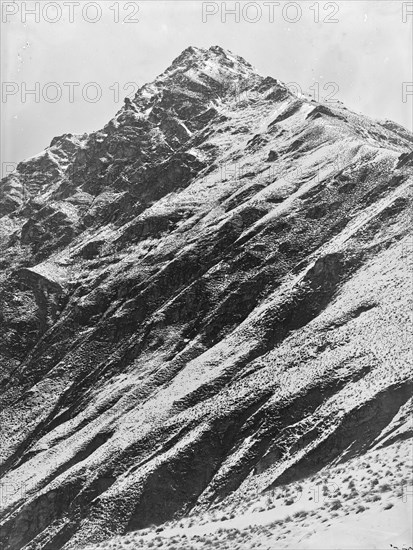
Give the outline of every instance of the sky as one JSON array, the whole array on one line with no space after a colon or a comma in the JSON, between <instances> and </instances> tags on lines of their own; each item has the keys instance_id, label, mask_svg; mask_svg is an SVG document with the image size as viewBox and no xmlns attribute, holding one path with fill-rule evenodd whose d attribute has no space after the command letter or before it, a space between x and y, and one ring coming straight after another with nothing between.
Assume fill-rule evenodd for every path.
<instances>
[{"instance_id":1,"label":"sky","mask_svg":"<svg viewBox=\"0 0 413 550\"><path fill-rule=\"evenodd\" d=\"M413 3L396 0L338 0L334 2L301 1L297 2L204 2L200 0L90 1L86 0L48 1L1 0L2 15L1 56L2 103L1 164L3 177L18 162L38 153L50 144L53 137L65 133L82 133L100 129L121 107L124 97L133 94L139 86L154 79L189 45L201 47L219 45L245 58L264 76L270 75L305 93L314 93L316 99L335 98L351 109L379 119L391 119L412 130L412 53Z\"/></svg>"}]
</instances>

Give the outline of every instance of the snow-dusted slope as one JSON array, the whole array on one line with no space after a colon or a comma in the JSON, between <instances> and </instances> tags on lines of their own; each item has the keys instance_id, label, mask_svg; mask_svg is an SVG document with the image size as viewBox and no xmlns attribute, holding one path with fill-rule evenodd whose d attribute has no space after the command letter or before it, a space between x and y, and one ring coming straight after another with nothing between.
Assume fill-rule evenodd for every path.
<instances>
[{"instance_id":1,"label":"snow-dusted slope","mask_svg":"<svg viewBox=\"0 0 413 550\"><path fill-rule=\"evenodd\" d=\"M55 138L45 152L19 164L16 171L2 181L0 190L2 251L1 304L1 459L3 467L2 532L5 548L75 548L205 508L236 491L261 490L306 476L335 461L350 459L395 438L409 438L408 416L402 414L410 399L411 261L410 223L412 166L411 134L393 123L375 121L349 111L340 103L321 104L293 94L277 79L259 76L245 60L215 46L209 49L187 48L155 82L143 86L102 130L80 136L66 135Z\"/></svg>"}]
</instances>

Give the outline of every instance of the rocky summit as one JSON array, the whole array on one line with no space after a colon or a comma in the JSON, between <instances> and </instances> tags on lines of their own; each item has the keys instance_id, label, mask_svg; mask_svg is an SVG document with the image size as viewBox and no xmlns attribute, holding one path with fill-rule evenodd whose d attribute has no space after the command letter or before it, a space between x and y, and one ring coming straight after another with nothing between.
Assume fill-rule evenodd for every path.
<instances>
[{"instance_id":1,"label":"rocky summit","mask_svg":"<svg viewBox=\"0 0 413 550\"><path fill-rule=\"evenodd\" d=\"M87 134L57 136L42 153L23 161L1 182L0 373L1 397L1 538L4 550L72 550L84 548L264 548L305 547L305 538L339 522L384 515L409 504L404 493L412 495L411 480L397 474L380 493L396 499L384 507L370 492L403 453L412 438L411 324L413 272L411 222L413 168L412 133L392 121L376 121L347 109L340 101L322 102L294 92L276 78L260 76L246 60L217 46L206 49L189 47L154 81L141 87L101 130ZM335 491L328 524L299 510L291 518L287 492L293 487L315 489L324 479L348 475ZM351 476L364 467L370 489L363 492ZM284 526L301 522L302 539L293 541ZM363 510L352 508L340 515L355 494L363 499ZM257 509L253 504L268 496L274 502ZM352 484L348 498L343 492L344 482Z\"/></svg>"}]
</instances>

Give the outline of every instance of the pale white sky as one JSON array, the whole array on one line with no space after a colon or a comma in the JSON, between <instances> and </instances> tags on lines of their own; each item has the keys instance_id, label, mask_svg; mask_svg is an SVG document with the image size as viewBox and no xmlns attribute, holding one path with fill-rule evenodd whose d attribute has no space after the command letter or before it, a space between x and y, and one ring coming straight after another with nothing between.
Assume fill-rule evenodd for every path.
<instances>
[{"instance_id":1,"label":"pale white sky","mask_svg":"<svg viewBox=\"0 0 413 550\"><path fill-rule=\"evenodd\" d=\"M305 1L272 3L256 2L239 2L240 22L232 15L223 13L222 7L235 8L235 2L219 2L150 0L131 2L78 0L71 8L60 0L61 14L56 9L57 2L41 1L38 21L28 12L24 23L24 10L35 9L36 1L1 1L2 7L2 163L13 162L17 162L37 153L47 146L54 136L69 132L82 133L102 128L121 106L124 97L162 72L181 51L190 45L201 47L219 45L245 57L262 75L270 75L285 82L298 82L304 92L311 92L310 87L318 83L321 98L339 87L334 97L342 101L350 108L376 118L389 118L411 129L413 95L402 98L402 82L412 82L412 37L413 3L396 0L338 0L334 2ZM97 87L86 85L96 82L102 95L100 100L92 103ZM24 92L34 88L38 81L39 98ZM94 4L100 8L102 17L94 23L90 21L99 16ZM78 82L71 95L68 82ZM52 102L59 90L62 98ZM335 87L323 88L329 82L335 83ZM69 21L72 9L74 22ZM124 22L126 17L135 22Z\"/></svg>"}]
</instances>

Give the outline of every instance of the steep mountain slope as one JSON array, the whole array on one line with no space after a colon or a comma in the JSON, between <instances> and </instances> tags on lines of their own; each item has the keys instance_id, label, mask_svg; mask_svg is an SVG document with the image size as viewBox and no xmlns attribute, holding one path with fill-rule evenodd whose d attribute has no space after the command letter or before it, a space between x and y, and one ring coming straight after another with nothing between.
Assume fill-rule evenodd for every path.
<instances>
[{"instance_id":1,"label":"steep mountain slope","mask_svg":"<svg viewBox=\"0 0 413 550\"><path fill-rule=\"evenodd\" d=\"M259 76L245 60L215 46L207 50L188 47L154 83L143 86L103 129L91 134L58 136L44 152L24 162L1 183L1 373L2 540L6 549L71 549L207 509L215 501L254 490L260 492L316 473L322 468L411 437L411 328L412 282L411 188L413 163L412 134L392 122L378 122L351 112L340 103L323 104L292 94L279 80Z\"/></svg>"}]
</instances>

